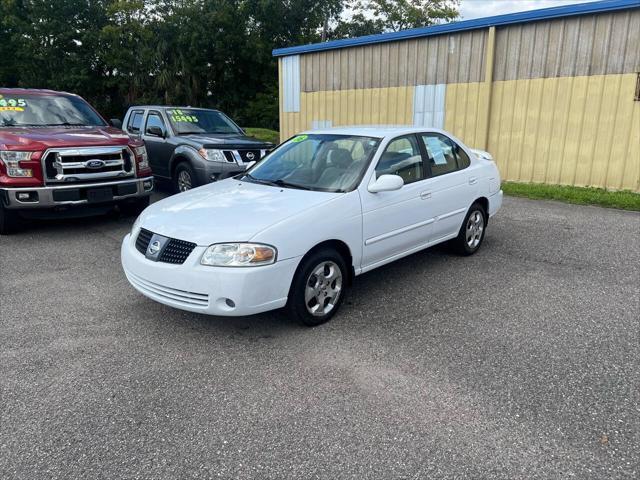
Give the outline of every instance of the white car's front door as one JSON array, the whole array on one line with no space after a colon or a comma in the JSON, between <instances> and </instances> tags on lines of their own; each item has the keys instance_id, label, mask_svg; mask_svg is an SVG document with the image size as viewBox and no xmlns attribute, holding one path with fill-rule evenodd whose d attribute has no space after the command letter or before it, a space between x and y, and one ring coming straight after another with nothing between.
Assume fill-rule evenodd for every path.
<instances>
[{"instance_id":1,"label":"white car's front door","mask_svg":"<svg viewBox=\"0 0 640 480\"><path fill-rule=\"evenodd\" d=\"M411 250L417 250L429 243L431 226L434 220L434 216L430 201L426 180L425 162L416 135L412 134L399 137L390 141L379 159L372 176L359 187L363 214L363 246L362 269L365 271L393 260ZM401 175L405 183L399 190L375 193L368 192L368 186L383 174Z\"/></svg>"}]
</instances>

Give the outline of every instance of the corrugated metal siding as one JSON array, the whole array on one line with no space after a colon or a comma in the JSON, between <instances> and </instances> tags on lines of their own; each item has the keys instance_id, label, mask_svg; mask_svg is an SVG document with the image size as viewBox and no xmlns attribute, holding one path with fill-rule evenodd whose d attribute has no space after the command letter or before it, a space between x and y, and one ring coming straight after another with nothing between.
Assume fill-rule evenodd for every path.
<instances>
[{"instance_id":1,"label":"corrugated metal siding","mask_svg":"<svg viewBox=\"0 0 640 480\"><path fill-rule=\"evenodd\" d=\"M439 128L444 128L445 105L446 85L442 84L439 85L417 85L414 90L413 113L413 124L417 126L421 126Z\"/></svg>"},{"instance_id":2,"label":"corrugated metal siding","mask_svg":"<svg viewBox=\"0 0 640 480\"><path fill-rule=\"evenodd\" d=\"M411 125L413 116L413 102L414 96L413 87L395 87L386 89L363 89L311 92L301 94L301 109L299 113L282 113L280 119L281 130L280 138L285 139L301 131L313 128L313 121L331 121L333 126L358 125Z\"/></svg>"},{"instance_id":3,"label":"corrugated metal siding","mask_svg":"<svg viewBox=\"0 0 640 480\"><path fill-rule=\"evenodd\" d=\"M302 91L309 92L332 90L345 90L365 88L376 88L470 82L481 81L484 77L486 30L478 30L470 32L381 44L307 54L301 56L301 79Z\"/></svg>"},{"instance_id":4,"label":"corrugated metal siding","mask_svg":"<svg viewBox=\"0 0 640 480\"><path fill-rule=\"evenodd\" d=\"M498 163L504 180L601 187L640 191L640 102L633 101L636 78L635 74L530 79L497 82L493 85L488 148ZM475 120L481 117L476 100L481 97L479 84L460 84L447 86L446 128L471 146L477 146L484 126Z\"/></svg>"},{"instance_id":5,"label":"corrugated metal siding","mask_svg":"<svg viewBox=\"0 0 640 480\"><path fill-rule=\"evenodd\" d=\"M300 55L294 55L296 56L284 57L280 60L282 65L281 72L282 72L281 81L283 85L283 106L284 112L296 112L300 111Z\"/></svg>"},{"instance_id":6,"label":"corrugated metal siding","mask_svg":"<svg viewBox=\"0 0 640 480\"><path fill-rule=\"evenodd\" d=\"M494 74L495 81L548 77L569 76L579 76L628 73L640 71L640 9L604 14L592 15L510 26L497 29Z\"/></svg>"}]
</instances>

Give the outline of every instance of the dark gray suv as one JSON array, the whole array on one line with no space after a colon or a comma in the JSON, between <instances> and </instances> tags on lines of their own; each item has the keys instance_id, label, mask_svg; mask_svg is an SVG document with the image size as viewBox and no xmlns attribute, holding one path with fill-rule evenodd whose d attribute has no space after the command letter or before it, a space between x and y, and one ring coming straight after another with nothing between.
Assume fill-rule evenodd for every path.
<instances>
[{"instance_id":1,"label":"dark gray suv","mask_svg":"<svg viewBox=\"0 0 640 480\"><path fill-rule=\"evenodd\" d=\"M203 184L232 176L245 170L250 163L260 160L274 145L247 136L239 126L223 113L217 110L186 107L154 106L137 106L129 108L124 119L123 129L129 134L144 140L149 160L154 176L171 180L176 191L185 191Z\"/></svg>"}]
</instances>

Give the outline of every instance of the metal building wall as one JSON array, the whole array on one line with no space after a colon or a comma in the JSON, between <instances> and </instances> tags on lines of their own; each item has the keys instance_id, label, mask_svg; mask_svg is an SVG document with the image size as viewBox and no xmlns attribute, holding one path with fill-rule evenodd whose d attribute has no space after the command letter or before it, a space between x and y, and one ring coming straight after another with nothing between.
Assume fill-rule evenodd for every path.
<instances>
[{"instance_id":1,"label":"metal building wall","mask_svg":"<svg viewBox=\"0 0 640 480\"><path fill-rule=\"evenodd\" d=\"M473 147L489 150L494 156L506 180L604 187L640 191L640 102L634 100L636 73L640 71L640 9L566 18L305 54L300 55L300 111L285 112L281 101L281 138L285 139L297 132L314 126L368 124L417 124L444 127ZM287 60L280 58L281 100L283 84L292 84L282 66Z\"/></svg>"}]
</instances>

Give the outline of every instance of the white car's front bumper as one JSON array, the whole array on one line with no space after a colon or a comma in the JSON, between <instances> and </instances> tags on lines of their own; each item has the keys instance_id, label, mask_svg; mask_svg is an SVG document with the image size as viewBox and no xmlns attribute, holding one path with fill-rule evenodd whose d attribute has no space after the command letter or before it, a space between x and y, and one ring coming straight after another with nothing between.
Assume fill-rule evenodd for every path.
<instances>
[{"instance_id":1,"label":"white car's front bumper","mask_svg":"<svg viewBox=\"0 0 640 480\"><path fill-rule=\"evenodd\" d=\"M130 234L124 238L121 249L121 258L123 269L131 285L144 295L156 301L175 308L212 315L231 316L249 315L283 307L286 303L291 282L300 259L296 258L281 260L271 265L256 267L213 267L200 265L200 259L206 247L197 246L182 265L177 265L149 260L135 248L135 243Z\"/></svg>"}]
</instances>

